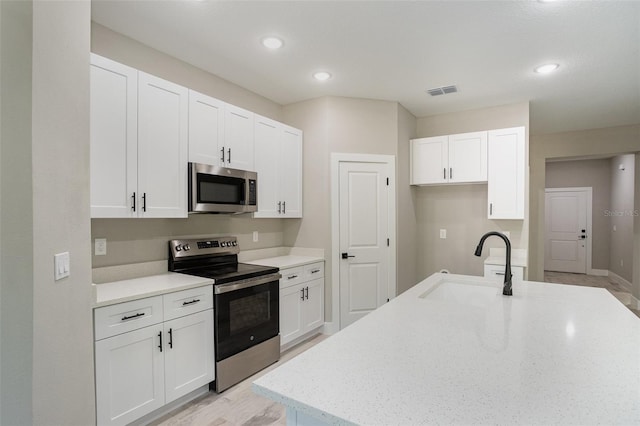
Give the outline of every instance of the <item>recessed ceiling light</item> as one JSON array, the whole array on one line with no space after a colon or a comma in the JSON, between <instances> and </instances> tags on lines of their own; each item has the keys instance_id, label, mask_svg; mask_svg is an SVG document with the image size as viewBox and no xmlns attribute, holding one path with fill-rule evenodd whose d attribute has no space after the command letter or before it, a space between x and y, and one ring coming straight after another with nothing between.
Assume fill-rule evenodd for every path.
<instances>
[{"instance_id":1,"label":"recessed ceiling light","mask_svg":"<svg viewBox=\"0 0 640 426\"><path fill-rule=\"evenodd\" d=\"M556 70L559 66L559 64L545 64L535 68L534 71L537 73L545 74L550 73Z\"/></svg>"},{"instance_id":2,"label":"recessed ceiling light","mask_svg":"<svg viewBox=\"0 0 640 426\"><path fill-rule=\"evenodd\" d=\"M279 38L271 36L262 39L262 44L266 47L270 49L278 49L282 47L284 43L282 42L284 41Z\"/></svg>"},{"instance_id":3,"label":"recessed ceiling light","mask_svg":"<svg viewBox=\"0 0 640 426\"><path fill-rule=\"evenodd\" d=\"M313 75L314 78L319 81L324 81L329 80L332 76L329 72L323 71L318 71L320 72L315 72Z\"/></svg>"}]
</instances>

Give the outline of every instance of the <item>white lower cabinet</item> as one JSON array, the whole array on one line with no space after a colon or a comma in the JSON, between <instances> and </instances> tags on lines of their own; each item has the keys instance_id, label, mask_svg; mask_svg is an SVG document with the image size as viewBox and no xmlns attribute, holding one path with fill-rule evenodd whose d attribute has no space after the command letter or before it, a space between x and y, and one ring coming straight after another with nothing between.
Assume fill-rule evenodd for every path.
<instances>
[{"instance_id":1,"label":"white lower cabinet","mask_svg":"<svg viewBox=\"0 0 640 426\"><path fill-rule=\"evenodd\" d=\"M95 347L97 425L125 425L214 380L215 374L213 315L213 286L207 286L95 309L95 334L97 339ZM151 312L149 300L156 302L159 298L164 305L164 316L162 309ZM176 305L175 301L187 300L182 313L166 308ZM113 322L120 322L127 325L119 329L114 328ZM147 324L152 313L154 325ZM141 328L135 329L137 323Z\"/></svg>"},{"instance_id":2,"label":"white lower cabinet","mask_svg":"<svg viewBox=\"0 0 640 426\"><path fill-rule=\"evenodd\" d=\"M283 347L295 342L299 338L321 327L324 323L324 262L320 262L302 267L290 268L281 270L282 277L280 281L280 324L281 346Z\"/></svg>"},{"instance_id":3,"label":"white lower cabinet","mask_svg":"<svg viewBox=\"0 0 640 426\"><path fill-rule=\"evenodd\" d=\"M505 265L484 265L484 278L492 278L500 282L504 282L505 270ZM521 266L512 266L511 269L512 277L512 281L522 281L524 278L524 268Z\"/></svg>"}]
</instances>

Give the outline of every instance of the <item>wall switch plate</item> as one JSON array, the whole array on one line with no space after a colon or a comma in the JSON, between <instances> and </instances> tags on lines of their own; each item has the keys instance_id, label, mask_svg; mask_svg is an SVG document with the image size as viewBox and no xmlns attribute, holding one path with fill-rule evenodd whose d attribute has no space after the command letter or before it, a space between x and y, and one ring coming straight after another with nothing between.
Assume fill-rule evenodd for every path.
<instances>
[{"instance_id":1,"label":"wall switch plate","mask_svg":"<svg viewBox=\"0 0 640 426\"><path fill-rule=\"evenodd\" d=\"M96 256L105 255L107 254L107 242L106 238L96 238L95 240L94 253Z\"/></svg>"},{"instance_id":2,"label":"wall switch plate","mask_svg":"<svg viewBox=\"0 0 640 426\"><path fill-rule=\"evenodd\" d=\"M445 239L448 237L446 236L447 232L446 229L440 229L440 239Z\"/></svg>"},{"instance_id":3,"label":"wall switch plate","mask_svg":"<svg viewBox=\"0 0 640 426\"><path fill-rule=\"evenodd\" d=\"M54 267L55 269L54 274L54 278L56 281L66 277L70 276L70 256L68 251L63 253L55 254L54 257Z\"/></svg>"},{"instance_id":4,"label":"wall switch plate","mask_svg":"<svg viewBox=\"0 0 640 426\"><path fill-rule=\"evenodd\" d=\"M258 231L253 231L253 242L258 242L259 240L259 236Z\"/></svg>"}]
</instances>

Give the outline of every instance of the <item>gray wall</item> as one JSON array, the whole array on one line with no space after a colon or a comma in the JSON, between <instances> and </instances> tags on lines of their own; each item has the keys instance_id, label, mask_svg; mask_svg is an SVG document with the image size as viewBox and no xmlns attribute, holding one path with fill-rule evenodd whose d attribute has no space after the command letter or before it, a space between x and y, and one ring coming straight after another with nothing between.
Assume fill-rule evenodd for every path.
<instances>
[{"instance_id":1,"label":"gray wall","mask_svg":"<svg viewBox=\"0 0 640 426\"><path fill-rule=\"evenodd\" d=\"M532 136L530 147L530 190L529 267L530 279L537 280L543 280L544 270L544 214L545 210L544 195L546 159L552 159L574 157L589 155L612 155L623 154L640 151L640 125L633 126L622 126L609 128L567 132ZM634 256L634 270L633 293L636 298L640 298L640 284L635 275L640 268L640 257ZM634 252L640 252L640 241L637 237L634 241ZM635 182L635 189L639 184L640 177L636 173ZM637 235L638 229L633 231Z\"/></svg>"},{"instance_id":2,"label":"gray wall","mask_svg":"<svg viewBox=\"0 0 640 426\"><path fill-rule=\"evenodd\" d=\"M397 155L397 149L399 133L398 104L393 102L337 97L324 97L284 106L284 118L286 122L305 130L304 173L304 217L302 221L285 223L284 240L286 245L306 247L311 246L323 248L327 259L325 275L325 319L332 322L331 288L332 264L331 228L330 153L351 153ZM403 117L403 125L402 132L405 137L411 132L405 125L408 120L410 128L411 117ZM404 289L411 285L412 279L408 276L409 282L397 287Z\"/></svg>"},{"instance_id":3,"label":"gray wall","mask_svg":"<svg viewBox=\"0 0 640 426\"><path fill-rule=\"evenodd\" d=\"M610 218L611 247L609 269L616 274L630 282L633 278L633 246L634 216L640 213L634 209L635 156L630 154L615 157L610 160L611 185L610 210L612 214ZM616 231L612 230L615 225ZM621 170L619 166L625 169Z\"/></svg>"},{"instance_id":4,"label":"gray wall","mask_svg":"<svg viewBox=\"0 0 640 426\"><path fill-rule=\"evenodd\" d=\"M417 119L402 106L398 104L398 125L396 178L397 204L396 212L397 228L397 293L400 294L418 282L418 247L416 203L416 188L410 185L410 167L410 139L416 138Z\"/></svg>"},{"instance_id":5,"label":"gray wall","mask_svg":"<svg viewBox=\"0 0 640 426\"><path fill-rule=\"evenodd\" d=\"M92 267L98 267L167 259L167 240L174 238L197 236L231 234L238 236L239 243L243 250L279 246L283 244L283 227L286 222L299 222L299 219L254 219L247 215L237 216L215 215L193 215L186 219L91 219L91 238L107 238L107 256L92 256ZM124 36L96 23L91 23L91 51L98 54L238 106L282 122L282 106L234 84ZM259 231L259 241L255 244L252 239L252 231ZM311 241L311 247L317 246ZM305 147L307 137L305 133Z\"/></svg>"},{"instance_id":6,"label":"gray wall","mask_svg":"<svg viewBox=\"0 0 640 426\"><path fill-rule=\"evenodd\" d=\"M417 198L416 203L418 250L418 280L444 268L448 269L453 273L477 275L483 275L483 259L487 256L489 247L500 247L503 243L496 239L487 240L487 246L481 259L473 256L473 250L481 236L489 230L510 231L510 239L514 248L528 248L528 213L523 220L487 220L487 184L420 187L416 189ZM525 126L526 147L528 146L529 104L527 102L516 104L426 117L417 119L417 137L425 137L521 126ZM447 239L439 239L439 229L447 229ZM528 189L528 171L526 185ZM529 211L525 204L525 212Z\"/></svg>"},{"instance_id":7,"label":"gray wall","mask_svg":"<svg viewBox=\"0 0 640 426\"><path fill-rule=\"evenodd\" d=\"M1 411L0 424L7 425L32 424L32 417L33 301L34 288L33 283L33 219L32 182L31 103L32 3L27 1L19 2L1 1L0 6L0 203L0 343L0 403Z\"/></svg>"},{"instance_id":8,"label":"gray wall","mask_svg":"<svg viewBox=\"0 0 640 426\"><path fill-rule=\"evenodd\" d=\"M89 73L88 69L90 2L22 2L0 2L2 13L2 177L1 255L2 329L2 424L69 425L86 425L95 423L93 372L93 342L91 304L91 269L88 243L90 234L89 211L89 155L87 142L89 135ZM71 276L56 282L53 277L53 254L68 251L71 257Z\"/></svg>"},{"instance_id":9,"label":"gray wall","mask_svg":"<svg viewBox=\"0 0 640 426\"><path fill-rule=\"evenodd\" d=\"M611 171L611 159L605 159L587 160L548 162L546 166L546 188L585 187L592 187L592 236L592 269L609 270L610 244L611 233L610 231L611 219L604 212L611 209L611 192L612 188Z\"/></svg>"}]
</instances>

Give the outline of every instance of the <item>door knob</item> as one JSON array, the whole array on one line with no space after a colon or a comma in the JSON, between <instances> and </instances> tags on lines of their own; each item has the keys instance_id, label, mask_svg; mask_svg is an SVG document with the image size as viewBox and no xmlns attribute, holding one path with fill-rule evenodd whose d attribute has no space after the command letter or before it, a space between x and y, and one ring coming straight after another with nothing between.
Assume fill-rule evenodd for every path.
<instances>
[{"instance_id":1,"label":"door knob","mask_svg":"<svg viewBox=\"0 0 640 426\"><path fill-rule=\"evenodd\" d=\"M351 258L356 256L353 255L348 255L348 253L343 253L341 254L342 258L342 259L346 259Z\"/></svg>"}]
</instances>

